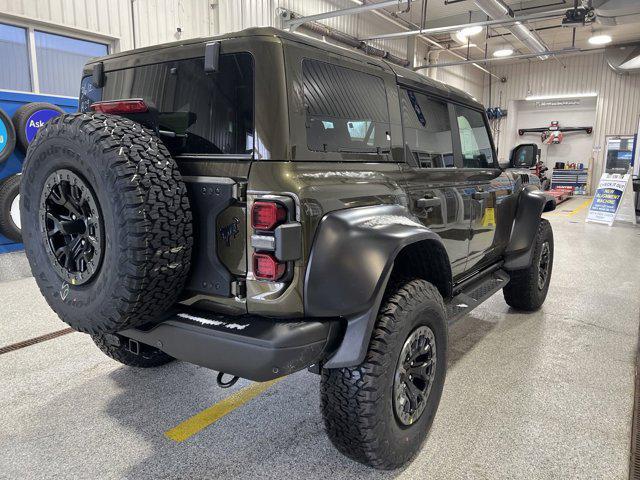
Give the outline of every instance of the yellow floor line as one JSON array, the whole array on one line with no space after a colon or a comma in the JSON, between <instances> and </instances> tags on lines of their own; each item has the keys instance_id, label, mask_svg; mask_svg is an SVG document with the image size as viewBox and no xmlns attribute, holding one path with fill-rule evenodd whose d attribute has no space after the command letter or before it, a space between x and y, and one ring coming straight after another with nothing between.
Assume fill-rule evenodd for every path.
<instances>
[{"instance_id":1,"label":"yellow floor line","mask_svg":"<svg viewBox=\"0 0 640 480\"><path fill-rule=\"evenodd\" d=\"M186 420L175 427L165 432L165 436L176 442L181 442L186 440L200 431L216 422L218 420L246 403L262 393L284 377L267 382L261 383L254 383L246 387Z\"/></svg>"},{"instance_id":2,"label":"yellow floor line","mask_svg":"<svg viewBox=\"0 0 640 480\"><path fill-rule=\"evenodd\" d=\"M587 199L589 200L586 200L580 205L573 210L569 212L568 212L567 216L572 216L582 210L590 204L592 200L591 199Z\"/></svg>"}]
</instances>

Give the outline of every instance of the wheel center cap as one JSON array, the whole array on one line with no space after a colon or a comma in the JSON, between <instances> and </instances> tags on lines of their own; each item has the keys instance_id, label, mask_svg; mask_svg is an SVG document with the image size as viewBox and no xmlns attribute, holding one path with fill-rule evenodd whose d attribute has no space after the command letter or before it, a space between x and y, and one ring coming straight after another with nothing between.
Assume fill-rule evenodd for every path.
<instances>
[{"instance_id":1,"label":"wheel center cap","mask_svg":"<svg viewBox=\"0 0 640 480\"><path fill-rule=\"evenodd\" d=\"M69 221L60 221L60 229L63 234L70 235L83 234L87 231L86 223L82 220L71 220Z\"/></svg>"}]
</instances>

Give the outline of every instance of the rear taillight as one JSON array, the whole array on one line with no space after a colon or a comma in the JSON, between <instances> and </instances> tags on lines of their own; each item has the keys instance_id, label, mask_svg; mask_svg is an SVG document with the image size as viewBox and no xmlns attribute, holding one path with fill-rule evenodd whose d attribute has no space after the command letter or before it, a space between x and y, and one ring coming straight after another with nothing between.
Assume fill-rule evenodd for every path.
<instances>
[{"instance_id":1,"label":"rear taillight","mask_svg":"<svg viewBox=\"0 0 640 480\"><path fill-rule=\"evenodd\" d=\"M148 107L142 99L128 99L126 100L102 101L93 103L90 107L93 111L108 114L122 114L145 113L148 111Z\"/></svg>"},{"instance_id":2,"label":"rear taillight","mask_svg":"<svg viewBox=\"0 0 640 480\"><path fill-rule=\"evenodd\" d=\"M266 253L253 253L253 272L256 278L262 280L275 281L280 279L284 274L286 270L286 263L278 261L273 255Z\"/></svg>"},{"instance_id":3,"label":"rear taillight","mask_svg":"<svg viewBox=\"0 0 640 480\"><path fill-rule=\"evenodd\" d=\"M251 219L252 227L257 230L264 230L268 231L273 229L277 226L285 221L287 217L287 211L285 207L279 203L262 201L256 201L253 205L251 212Z\"/></svg>"}]
</instances>

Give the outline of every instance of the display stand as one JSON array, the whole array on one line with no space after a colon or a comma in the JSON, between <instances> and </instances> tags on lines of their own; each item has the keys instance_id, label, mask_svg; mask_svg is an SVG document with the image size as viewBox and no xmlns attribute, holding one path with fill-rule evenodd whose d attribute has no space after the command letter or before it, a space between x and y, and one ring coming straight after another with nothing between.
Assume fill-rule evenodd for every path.
<instances>
[{"instance_id":1,"label":"display stand","mask_svg":"<svg viewBox=\"0 0 640 480\"><path fill-rule=\"evenodd\" d=\"M612 226L614 221L627 222L636 225L636 220L631 182L631 172L624 175L604 173L601 178L587 215L586 222L601 223Z\"/></svg>"}]
</instances>

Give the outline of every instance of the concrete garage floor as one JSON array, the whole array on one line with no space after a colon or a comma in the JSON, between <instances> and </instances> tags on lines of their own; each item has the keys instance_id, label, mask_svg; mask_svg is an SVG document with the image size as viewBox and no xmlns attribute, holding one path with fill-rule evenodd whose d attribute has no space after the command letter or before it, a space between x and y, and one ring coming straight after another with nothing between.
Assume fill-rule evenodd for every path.
<instances>
[{"instance_id":1,"label":"concrete garage floor","mask_svg":"<svg viewBox=\"0 0 640 480\"><path fill-rule=\"evenodd\" d=\"M100 353L85 335L74 333L0 356L0 478L370 478L537 478L586 478L621 479L627 477L632 412L634 363L640 307L640 228L584 224L585 206L582 199L573 199L546 216L553 224L556 242L555 265L549 297L541 312L523 315L509 309L499 293L450 329L450 363L443 398L430 436L418 458L403 471L377 472L343 458L332 447L324 433L318 406L318 377L305 371L286 378L182 443L167 438L166 431L250 384L242 381L229 391L216 388L214 372L179 362L154 370L136 370L121 366ZM65 328L42 299L32 278L0 283L0 347Z\"/></svg>"}]
</instances>

